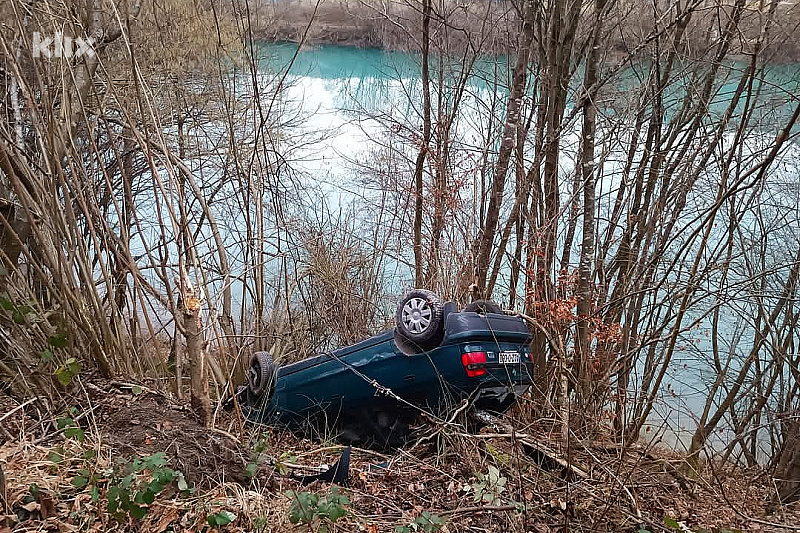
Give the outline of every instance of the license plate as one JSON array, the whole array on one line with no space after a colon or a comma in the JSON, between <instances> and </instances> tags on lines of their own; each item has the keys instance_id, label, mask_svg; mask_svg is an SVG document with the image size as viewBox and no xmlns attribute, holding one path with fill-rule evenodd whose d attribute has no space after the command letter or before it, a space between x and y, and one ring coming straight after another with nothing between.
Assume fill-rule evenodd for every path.
<instances>
[{"instance_id":1,"label":"license plate","mask_svg":"<svg viewBox=\"0 0 800 533\"><path fill-rule=\"evenodd\" d=\"M520 356L518 352L508 351L499 353L499 364L519 364L520 360Z\"/></svg>"}]
</instances>

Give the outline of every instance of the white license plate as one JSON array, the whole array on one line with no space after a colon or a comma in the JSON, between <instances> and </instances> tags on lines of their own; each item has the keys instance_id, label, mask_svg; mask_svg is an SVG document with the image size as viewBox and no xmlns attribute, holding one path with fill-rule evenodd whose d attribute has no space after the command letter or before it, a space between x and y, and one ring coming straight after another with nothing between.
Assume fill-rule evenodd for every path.
<instances>
[{"instance_id":1,"label":"white license plate","mask_svg":"<svg viewBox=\"0 0 800 533\"><path fill-rule=\"evenodd\" d=\"M508 352L501 352L499 355L499 364L519 364L520 360L520 356L518 352L506 351Z\"/></svg>"}]
</instances>

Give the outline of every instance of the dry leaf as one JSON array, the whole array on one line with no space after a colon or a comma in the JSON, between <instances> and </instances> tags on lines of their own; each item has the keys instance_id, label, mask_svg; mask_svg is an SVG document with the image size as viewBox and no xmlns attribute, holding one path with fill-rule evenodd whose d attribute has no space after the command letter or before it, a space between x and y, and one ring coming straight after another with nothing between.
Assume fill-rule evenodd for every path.
<instances>
[{"instance_id":1,"label":"dry leaf","mask_svg":"<svg viewBox=\"0 0 800 533\"><path fill-rule=\"evenodd\" d=\"M23 505L22 506L23 509L29 512L32 512L37 511L41 509L41 505L37 502L30 502L30 503Z\"/></svg>"},{"instance_id":2,"label":"dry leaf","mask_svg":"<svg viewBox=\"0 0 800 533\"><path fill-rule=\"evenodd\" d=\"M170 508L159 521L154 530L153 529L154 533L161 533L166 530L169 525L176 520L178 516L178 512L176 508Z\"/></svg>"},{"instance_id":3,"label":"dry leaf","mask_svg":"<svg viewBox=\"0 0 800 533\"><path fill-rule=\"evenodd\" d=\"M56 515L56 510L54 501L51 497L43 493L39 493L39 502L41 506L40 510L43 520Z\"/></svg>"},{"instance_id":4,"label":"dry leaf","mask_svg":"<svg viewBox=\"0 0 800 533\"><path fill-rule=\"evenodd\" d=\"M567 503L559 498L555 499L551 499L550 504L551 507L555 509L560 509L563 511L565 511L567 507Z\"/></svg>"}]
</instances>

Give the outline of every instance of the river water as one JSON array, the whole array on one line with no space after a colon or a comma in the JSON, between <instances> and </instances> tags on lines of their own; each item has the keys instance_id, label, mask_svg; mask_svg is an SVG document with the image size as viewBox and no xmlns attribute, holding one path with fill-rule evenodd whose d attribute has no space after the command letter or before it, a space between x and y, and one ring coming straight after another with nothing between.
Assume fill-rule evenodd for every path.
<instances>
[{"instance_id":1,"label":"river water","mask_svg":"<svg viewBox=\"0 0 800 533\"><path fill-rule=\"evenodd\" d=\"M365 162L372 164L391 143L393 129L420 124L418 108L421 97L417 56L407 53L336 46L309 47L297 54L294 44L261 44L260 51L263 55L260 67L265 86L273 88L282 78L285 90L280 106L294 117L293 124L282 129L283 151L293 177L308 186L303 203L333 212L370 193L372 185L361 179ZM710 342L707 335L710 326L707 321L687 333L667 375L667 384L651 418L652 428L645 434L662 437L666 443L682 448L687 444L715 374L709 363ZM491 121L503 120L505 83L509 76L505 58L487 58L476 63L477 74L467 86L463 115L453 141L465 159L481 155L481 141ZM795 104L788 95L799 95L800 65L777 65L766 68L762 94L765 104L759 108L753 124L762 130L764 143L774 138L775 128ZM799 207L800 150L795 144L775 167L774 182L790 185L782 194L771 197L788 212ZM629 68L607 93L608 114L624 109L631 89L640 83L646 66ZM563 134L560 173L564 182L562 205L569 201L571 177L579 139L579 120L574 127ZM730 343L725 349L747 352L748 330L736 316L752 313L752 304L743 304L722 319L730 333ZM711 105L710 114L721 114L738 80L739 65L732 64ZM408 245L403 259L392 263L389 291L399 292L411 280L410 260L414 261ZM605 160L606 177L599 184L610 207L615 186L614 170L621 167L625 151L620 147L620 154L610 154ZM791 223L774 237L798 242L800 228ZM241 213L217 213L228 227L238 227L241 236ZM724 442L730 438L730 430L726 425L711 443ZM237 243L231 243L229 253L236 271ZM495 95L501 104L493 112L486 105ZM689 198L700 206L708 201L706 190L698 198ZM241 301L242 287L234 282L234 300ZM667 102L680 100L682 89L676 89ZM213 243L207 238L208 252L213 252ZM446 64L444 71L460 67Z\"/></svg>"}]
</instances>

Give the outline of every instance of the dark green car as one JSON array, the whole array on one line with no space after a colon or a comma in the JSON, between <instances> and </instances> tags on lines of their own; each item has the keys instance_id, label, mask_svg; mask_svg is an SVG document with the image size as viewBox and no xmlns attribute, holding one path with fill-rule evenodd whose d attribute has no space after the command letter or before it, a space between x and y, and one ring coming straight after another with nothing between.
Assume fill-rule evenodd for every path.
<instances>
[{"instance_id":1,"label":"dark green car","mask_svg":"<svg viewBox=\"0 0 800 533\"><path fill-rule=\"evenodd\" d=\"M402 438L411 422L421 414L442 418L468 398L483 408L498 411L506 410L532 383L532 363L529 349L530 335L528 328L520 318L506 315L492 302L477 302L459 312L452 303L441 304L435 294L415 288L405 296L398 307L396 328L353 345L277 368L265 352L256 353L251 359L245 403L248 418L257 422L280 422L294 426L336 428L338 434L350 441L369 440L392 444Z\"/></svg>"}]
</instances>

